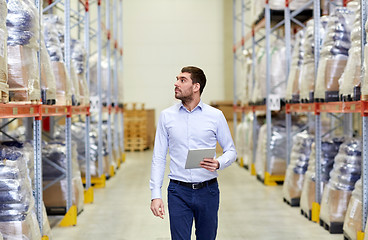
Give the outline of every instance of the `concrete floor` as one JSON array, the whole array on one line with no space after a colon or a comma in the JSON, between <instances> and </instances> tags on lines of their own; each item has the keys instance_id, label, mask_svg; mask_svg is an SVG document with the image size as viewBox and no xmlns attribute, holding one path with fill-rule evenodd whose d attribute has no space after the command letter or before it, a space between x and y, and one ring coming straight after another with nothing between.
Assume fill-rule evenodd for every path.
<instances>
[{"instance_id":1,"label":"concrete floor","mask_svg":"<svg viewBox=\"0 0 368 240\"><path fill-rule=\"evenodd\" d=\"M127 153L127 160L117 172L117 175L109 180L105 189L94 189L95 199L93 204L86 205L83 213L77 217L77 226L68 228L52 227L53 240L65 239L112 240L170 240L168 216L163 220L153 216L150 210L150 197L149 182L152 151L139 152ZM326 240L343 239L343 235L331 235L317 224L309 221L301 215L299 208L291 208L282 201L282 186L272 187L266 187L246 170L240 167L235 162L232 166L220 172L219 181L221 197L219 220L218 240L242 240L246 239L253 240L288 240L309 240L313 239ZM167 176L164 181L163 191L164 201L166 205L166 190L168 182Z\"/></svg>"}]
</instances>

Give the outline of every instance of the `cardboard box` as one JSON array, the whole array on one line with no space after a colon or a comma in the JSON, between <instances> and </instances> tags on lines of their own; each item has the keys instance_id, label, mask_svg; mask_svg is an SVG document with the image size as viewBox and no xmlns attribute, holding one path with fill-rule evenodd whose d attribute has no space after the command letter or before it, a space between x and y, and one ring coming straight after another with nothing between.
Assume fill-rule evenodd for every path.
<instances>
[{"instance_id":1,"label":"cardboard box","mask_svg":"<svg viewBox=\"0 0 368 240\"><path fill-rule=\"evenodd\" d=\"M234 114L233 101L212 101L210 105L222 111L227 121L233 121L234 119ZM240 121L241 121L241 113L237 113L237 120ZM240 106L239 103L238 105Z\"/></svg>"},{"instance_id":2,"label":"cardboard box","mask_svg":"<svg viewBox=\"0 0 368 240\"><path fill-rule=\"evenodd\" d=\"M147 145L149 148L153 148L154 144L155 134L156 130L155 125L155 110L153 109L148 109L146 110L147 118Z\"/></svg>"},{"instance_id":3,"label":"cardboard box","mask_svg":"<svg viewBox=\"0 0 368 240\"><path fill-rule=\"evenodd\" d=\"M69 78L67 74L65 64L62 62L51 62L51 65L54 73L56 84L56 104L59 105L71 105L71 101L70 82Z\"/></svg>"},{"instance_id":4,"label":"cardboard box","mask_svg":"<svg viewBox=\"0 0 368 240\"><path fill-rule=\"evenodd\" d=\"M361 199L358 199L354 196L352 196L349 202L348 208L346 214L343 229L345 234L347 234L350 238L351 239L356 239L356 234L357 232L362 230L362 203Z\"/></svg>"},{"instance_id":5,"label":"cardboard box","mask_svg":"<svg viewBox=\"0 0 368 240\"><path fill-rule=\"evenodd\" d=\"M291 199L295 198L299 198L301 197L302 187L304 179L304 175L303 174L299 174L292 172L292 176L290 179L290 183L288 184L288 188L289 194Z\"/></svg>"},{"instance_id":6,"label":"cardboard box","mask_svg":"<svg viewBox=\"0 0 368 240\"><path fill-rule=\"evenodd\" d=\"M34 212L30 212L29 214L24 221L16 221L4 222L0 222L0 231L4 239L41 239L41 235L36 215Z\"/></svg>"},{"instance_id":7,"label":"cardboard box","mask_svg":"<svg viewBox=\"0 0 368 240\"><path fill-rule=\"evenodd\" d=\"M56 207L54 208L66 207L67 193L67 180L65 179L63 180L58 182L54 184L45 190L43 192L43 198L46 208L51 208ZM78 210L78 212L82 211L83 209L78 208L84 201L83 197L80 196L84 196L83 187L80 190L81 178L79 177L74 177L72 180L72 204L77 206ZM43 181L43 185L44 187L50 183L52 181Z\"/></svg>"}]
</instances>

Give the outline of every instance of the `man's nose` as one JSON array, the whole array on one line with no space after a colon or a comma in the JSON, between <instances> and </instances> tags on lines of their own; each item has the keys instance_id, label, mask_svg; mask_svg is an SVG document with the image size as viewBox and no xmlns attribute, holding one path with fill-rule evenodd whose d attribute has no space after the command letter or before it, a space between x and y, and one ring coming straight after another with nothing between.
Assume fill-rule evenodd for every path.
<instances>
[{"instance_id":1,"label":"man's nose","mask_svg":"<svg viewBox=\"0 0 368 240\"><path fill-rule=\"evenodd\" d=\"M175 87L179 86L179 80L177 80L174 84Z\"/></svg>"}]
</instances>

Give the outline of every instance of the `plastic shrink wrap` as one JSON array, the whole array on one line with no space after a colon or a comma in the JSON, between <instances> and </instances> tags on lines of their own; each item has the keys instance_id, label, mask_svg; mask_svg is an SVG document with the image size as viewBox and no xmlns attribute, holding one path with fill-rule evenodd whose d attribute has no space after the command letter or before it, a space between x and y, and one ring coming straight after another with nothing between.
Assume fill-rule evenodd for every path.
<instances>
[{"instance_id":1,"label":"plastic shrink wrap","mask_svg":"<svg viewBox=\"0 0 368 240\"><path fill-rule=\"evenodd\" d=\"M252 136L253 130L253 118L252 114L247 114L242 122L237 126L236 139L236 146L238 157L241 161L241 163L245 166L249 166L250 163L252 163L253 154L253 134Z\"/></svg>"},{"instance_id":2,"label":"plastic shrink wrap","mask_svg":"<svg viewBox=\"0 0 368 240\"><path fill-rule=\"evenodd\" d=\"M102 103L106 103L107 102L108 92L108 78L107 80L108 72L108 62L106 58L103 58L101 62L101 79L102 99ZM97 75L97 57L92 57L90 61L90 96L98 96ZM113 75L113 71L111 70L115 69L111 66L110 79L112 83Z\"/></svg>"},{"instance_id":3,"label":"plastic shrink wrap","mask_svg":"<svg viewBox=\"0 0 368 240\"><path fill-rule=\"evenodd\" d=\"M248 85L252 83L252 68L251 70L252 65L252 61L250 57L245 55L243 61L237 61L240 65L240 77L237 84L237 99L241 101L241 103L243 106L249 103L249 92L249 88L252 88L252 85Z\"/></svg>"},{"instance_id":4,"label":"plastic shrink wrap","mask_svg":"<svg viewBox=\"0 0 368 240\"><path fill-rule=\"evenodd\" d=\"M354 12L345 7L341 7L336 9L334 13L330 15L328 23L326 36L322 48L320 57L314 96L315 100L320 101L339 101L339 85L338 81L344 71L348 57L348 52L351 46L350 37L351 32L354 19Z\"/></svg>"},{"instance_id":5,"label":"plastic shrink wrap","mask_svg":"<svg viewBox=\"0 0 368 240\"><path fill-rule=\"evenodd\" d=\"M29 0L7 0L8 13L6 23L8 31L8 38L7 42L8 50L8 75L9 95L10 101L19 102L39 101L41 98L39 75L39 68L37 54L39 47L37 42L39 29L38 18L39 20L38 11L33 1Z\"/></svg>"},{"instance_id":6,"label":"plastic shrink wrap","mask_svg":"<svg viewBox=\"0 0 368 240\"><path fill-rule=\"evenodd\" d=\"M293 51L291 65L287 82L287 87L286 91L285 100L289 102L295 103L299 102L299 91L300 93L299 87L301 80L301 74L300 70L303 63L304 55L304 49L303 45L304 39L304 30L300 30L296 35L295 44Z\"/></svg>"},{"instance_id":7,"label":"plastic shrink wrap","mask_svg":"<svg viewBox=\"0 0 368 240\"><path fill-rule=\"evenodd\" d=\"M365 71L363 78L363 82L361 90L361 100L368 101L368 71ZM368 44L366 44L364 48L364 65L365 69L368 69ZM368 30L368 20L365 24L365 31L367 34Z\"/></svg>"},{"instance_id":8,"label":"plastic shrink wrap","mask_svg":"<svg viewBox=\"0 0 368 240\"><path fill-rule=\"evenodd\" d=\"M66 155L66 146L62 143L44 143L42 151L42 157L43 166L42 170L43 180L43 195L46 208L50 213L57 214L66 214L66 203L68 194L66 174L66 168L67 164ZM84 191L77 159L77 144L72 144L72 204L77 206L78 213L82 211L84 206ZM59 209L63 209L61 213Z\"/></svg>"},{"instance_id":9,"label":"plastic shrink wrap","mask_svg":"<svg viewBox=\"0 0 368 240\"><path fill-rule=\"evenodd\" d=\"M51 67L53 71L56 83L56 105L72 105L72 85L70 77L67 72L67 70L64 62L63 51L64 42L59 41L61 40L64 41L64 35L63 24L60 24L61 19L57 16L53 15L45 15L43 20L44 34L44 38L47 50L49 54L51 62Z\"/></svg>"},{"instance_id":10,"label":"plastic shrink wrap","mask_svg":"<svg viewBox=\"0 0 368 240\"><path fill-rule=\"evenodd\" d=\"M86 53L84 48L81 42L73 39L71 47L72 51L72 55L71 56L75 71L76 72L79 84L80 101L81 105L89 105L89 90L86 78Z\"/></svg>"},{"instance_id":11,"label":"plastic shrink wrap","mask_svg":"<svg viewBox=\"0 0 368 240\"><path fill-rule=\"evenodd\" d=\"M362 181L360 178L356 183L349 202L345 217L344 222L343 228L344 236L351 240L357 240L357 232L362 231Z\"/></svg>"},{"instance_id":12,"label":"plastic shrink wrap","mask_svg":"<svg viewBox=\"0 0 368 240\"><path fill-rule=\"evenodd\" d=\"M312 203L316 201L315 198L315 158L316 154L315 151L315 146L313 143L307 172L305 173L303 186L301 195L300 200L300 206L302 211L311 218ZM338 153L340 146L344 140L343 138L327 138L322 141L321 145L321 149L322 155L320 160L321 162L321 172L322 190L327 183L330 177L330 173L333 167L335 157Z\"/></svg>"},{"instance_id":13,"label":"plastic shrink wrap","mask_svg":"<svg viewBox=\"0 0 368 240\"><path fill-rule=\"evenodd\" d=\"M356 0L348 3L348 7L355 10L355 18L351 34L351 47L349 51L349 57L344 72L339 80L339 93L341 97L341 100L345 100L349 101L356 100L356 101L360 100L360 95L361 79L360 81L361 73L361 35L360 12L360 3Z\"/></svg>"},{"instance_id":14,"label":"plastic shrink wrap","mask_svg":"<svg viewBox=\"0 0 368 240\"><path fill-rule=\"evenodd\" d=\"M311 146L314 140L313 136L309 135L306 131L304 131L294 136L293 141L293 145L291 151L290 159L290 163L287 168L285 179L283 186L283 195L284 199L288 201L292 206L299 206L301 193L303 185L304 180L304 176L307 170L310 156L311 152Z\"/></svg>"},{"instance_id":15,"label":"plastic shrink wrap","mask_svg":"<svg viewBox=\"0 0 368 240\"><path fill-rule=\"evenodd\" d=\"M265 70L266 57L264 48L261 48L257 53L257 55L255 65L255 81L253 89L251 96L251 102L254 104L265 104L264 99L264 94L262 94L261 89L261 85L266 83L265 74L261 72Z\"/></svg>"},{"instance_id":16,"label":"plastic shrink wrap","mask_svg":"<svg viewBox=\"0 0 368 240\"><path fill-rule=\"evenodd\" d=\"M41 84L42 100L43 104L54 105L56 102L56 82L54 73L51 66L51 62L49 54L48 54L44 39L42 37L41 39Z\"/></svg>"},{"instance_id":17,"label":"plastic shrink wrap","mask_svg":"<svg viewBox=\"0 0 368 240\"><path fill-rule=\"evenodd\" d=\"M20 146L15 147L10 144L10 146L1 144L0 147L0 190L0 207L3 211L0 211L0 231L5 239L24 239L29 240L41 238L39 227L34 209L34 203L35 203L32 191L31 180L28 165L31 160L29 159Z\"/></svg>"},{"instance_id":18,"label":"plastic shrink wrap","mask_svg":"<svg viewBox=\"0 0 368 240\"><path fill-rule=\"evenodd\" d=\"M356 182L359 180L361 172L361 152L362 150L361 141L354 139L349 139L340 146L339 152L336 156L332 171L330 173L330 179L324 190L321 202L320 219L330 226L330 232L333 228L335 232L342 233L343 224L349 201Z\"/></svg>"},{"instance_id":19,"label":"plastic shrink wrap","mask_svg":"<svg viewBox=\"0 0 368 240\"><path fill-rule=\"evenodd\" d=\"M260 129L257 147L257 153L255 166L256 170L257 176L264 180L265 176L265 172L267 172L271 175L284 175L286 170L286 131L285 127L281 124L276 124L272 125L271 133L270 146L271 153L270 160L270 166L267 170L267 161L266 157L267 145L267 127L265 123Z\"/></svg>"},{"instance_id":20,"label":"plastic shrink wrap","mask_svg":"<svg viewBox=\"0 0 368 240\"><path fill-rule=\"evenodd\" d=\"M8 37L6 25L7 9L6 1L4 0L0 0L0 101L3 103L7 103L9 100L9 87L7 83L8 83L8 72L7 47L7 35Z\"/></svg>"},{"instance_id":21,"label":"plastic shrink wrap","mask_svg":"<svg viewBox=\"0 0 368 240\"><path fill-rule=\"evenodd\" d=\"M314 32L314 19L307 21L307 26L306 28L303 42L304 56L303 62L301 67L301 71L300 92L300 101L304 103L305 102L314 102L315 74L315 64L314 53L315 49ZM321 18L319 30L320 38L320 47L322 47L326 33L326 29L328 22L328 16L322 16Z\"/></svg>"}]
</instances>

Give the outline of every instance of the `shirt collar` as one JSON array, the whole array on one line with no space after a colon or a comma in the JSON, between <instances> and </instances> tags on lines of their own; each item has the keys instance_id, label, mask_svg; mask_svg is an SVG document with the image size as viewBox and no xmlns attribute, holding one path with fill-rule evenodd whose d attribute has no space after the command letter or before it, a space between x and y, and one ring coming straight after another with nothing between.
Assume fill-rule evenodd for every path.
<instances>
[{"instance_id":1,"label":"shirt collar","mask_svg":"<svg viewBox=\"0 0 368 240\"><path fill-rule=\"evenodd\" d=\"M191 112L194 112L197 108L201 110L203 109L203 103L200 99L200 102L198 104ZM180 103L179 106L179 110L182 109L183 109L188 112L189 112L188 109L186 109L184 105L182 104L184 103Z\"/></svg>"}]
</instances>

